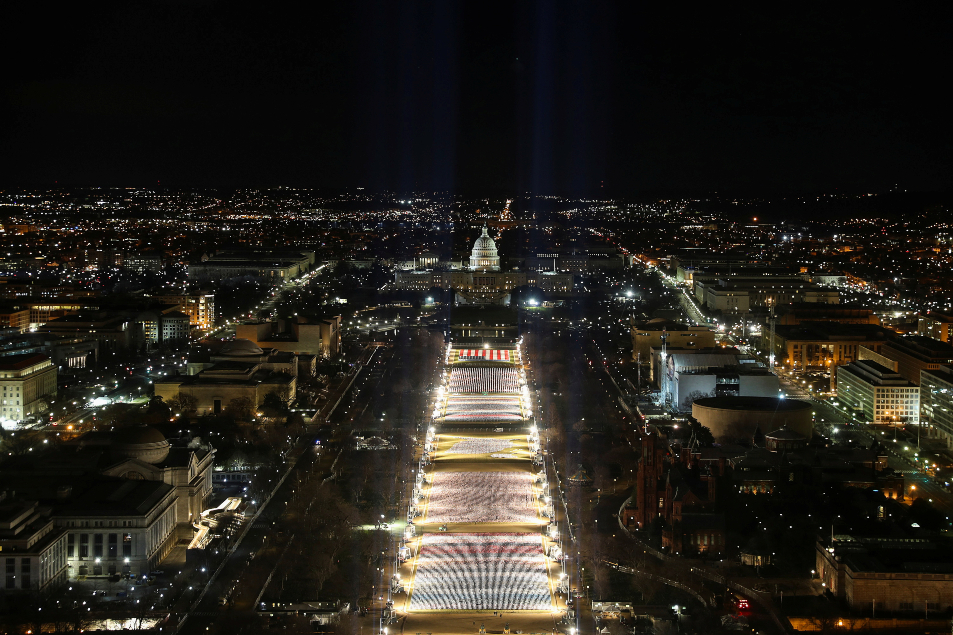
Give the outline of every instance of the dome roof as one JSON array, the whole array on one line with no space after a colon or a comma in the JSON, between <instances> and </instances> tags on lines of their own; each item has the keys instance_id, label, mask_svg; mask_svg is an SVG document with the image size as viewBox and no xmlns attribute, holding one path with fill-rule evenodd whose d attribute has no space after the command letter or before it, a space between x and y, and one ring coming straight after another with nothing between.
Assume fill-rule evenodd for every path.
<instances>
[{"instance_id":1,"label":"dome roof","mask_svg":"<svg viewBox=\"0 0 953 635\"><path fill-rule=\"evenodd\" d=\"M795 431L785 426L765 435L765 437L769 439L786 440L807 440L804 436Z\"/></svg>"},{"instance_id":2,"label":"dome roof","mask_svg":"<svg viewBox=\"0 0 953 635\"><path fill-rule=\"evenodd\" d=\"M236 338L225 343L219 351L219 355L247 356L254 355L259 356L265 353L260 347L250 340L241 338Z\"/></svg>"},{"instance_id":3,"label":"dome roof","mask_svg":"<svg viewBox=\"0 0 953 635\"><path fill-rule=\"evenodd\" d=\"M472 249L472 255L478 255L496 256L497 252L495 242L488 234L488 228L484 225L481 236L477 238Z\"/></svg>"},{"instance_id":4,"label":"dome roof","mask_svg":"<svg viewBox=\"0 0 953 635\"><path fill-rule=\"evenodd\" d=\"M128 458L133 458L149 463L159 463L167 457L169 452L169 444L164 435L157 429L147 426L130 426L117 429L112 434L112 441L110 449L112 456L117 459Z\"/></svg>"},{"instance_id":5,"label":"dome roof","mask_svg":"<svg viewBox=\"0 0 953 635\"><path fill-rule=\"evenodd\" d=\"M761 411L771 413L811 410L812 406L809 402L792 399L773 397L745 396L717 396L698 399L693 402L703 408L736 411Z\"/></svg>"},{"instance_id":6,"label":"dome roof","mask_svg":"<svg viewBox=\"0 0 953 635\"><path fill-rule=\"evenodd\" d=\"M113 431L112 436L113 444L117 443L130 444L140 444L162 442L167 442L165 437L158 429L148 426L143 425L141 426L129 426L119 428Z\"/></svg>"},{"instance_id":7,"label":"dome roof","mask_svg":"<svg viewBox=\"0 0 953 635\"><path fill-rule=\"evenodd\" d=\"M482 229L482 233L475 241L471 252L470 267L475 268L497 270L499 269L499 259L495 241L489 236L487 228L485 224Z\"/></svg>"}]
</instances>

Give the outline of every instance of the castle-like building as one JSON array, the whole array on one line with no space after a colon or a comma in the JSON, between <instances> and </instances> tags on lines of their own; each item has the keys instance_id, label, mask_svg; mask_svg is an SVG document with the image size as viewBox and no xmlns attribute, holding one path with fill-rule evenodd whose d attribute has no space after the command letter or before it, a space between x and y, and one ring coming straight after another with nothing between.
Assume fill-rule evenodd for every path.
<instances>
[{"instance_id":1,"label":"castle-like building","mask_svg":"<svg viewBox=\"0 0 953 635\"><path fill-rule=\"evenodd\" d=\"M629 528L649 531L654 523L661 523L662 543L672 554L701 553L722 554L725 549L725 516L717 511L718 497L718 480L725 475L725 460L715 466L703 465L699 455L686 448L677 447L674 454L665 436L655 432L648 432L641 437L641 456L634 495L623 511L623 522Z\"/></svg>"}]
</instances>

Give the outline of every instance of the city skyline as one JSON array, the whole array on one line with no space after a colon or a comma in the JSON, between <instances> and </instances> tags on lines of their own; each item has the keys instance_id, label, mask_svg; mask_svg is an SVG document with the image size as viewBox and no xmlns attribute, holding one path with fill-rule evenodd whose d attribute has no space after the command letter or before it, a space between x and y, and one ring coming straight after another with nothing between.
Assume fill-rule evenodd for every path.
<instances>
[{"instance_id":1,"label":"city skyline","mask_svg":"<svg viewBox=\"0 0 953 635\"><path fill-rule=\"evenodd\" d=\"M627 2L380 0L281 6L196 0L183 3L21 4L8 10L0 53L8 61L0 106L0 631L7 633L130 631L239 634L270 630L331 635L611 635L828 632L948 632L953 611L953 165L945 81L953 8L945 5L664 5Z\"/></svg>"}]
</instances>

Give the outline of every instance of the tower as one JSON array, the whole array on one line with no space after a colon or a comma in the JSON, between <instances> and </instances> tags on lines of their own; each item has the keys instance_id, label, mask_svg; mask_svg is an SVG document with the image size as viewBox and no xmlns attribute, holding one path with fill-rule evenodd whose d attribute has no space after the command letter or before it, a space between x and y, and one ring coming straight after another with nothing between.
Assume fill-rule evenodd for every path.
<instances>
[{"instance_id":1,"label":"tower","mask_svg":"<svg viewBox=\"0 0 953 635\"><path fill-rule=\"evenodd\" d=\"M660 495L660 481L663 476L665 447L664 439L657 433L651 433L641 435L641 450L642 454L639 460L636 493L636 501L637 507L635 519L639 528L645 528L659 515L660 503L660 496L664 496L664 489Z\"/></svg>"}]
</instances>

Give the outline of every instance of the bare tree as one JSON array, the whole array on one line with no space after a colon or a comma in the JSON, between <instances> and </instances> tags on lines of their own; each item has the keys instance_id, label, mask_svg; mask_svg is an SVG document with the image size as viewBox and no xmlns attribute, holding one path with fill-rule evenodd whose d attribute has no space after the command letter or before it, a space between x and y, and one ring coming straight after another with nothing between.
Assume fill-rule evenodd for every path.
<instances>
[{"instance_id":1,"label":"bare tree","mask_svg":"<svg viewBox=\"0 0 953 635\"><path fill-rule=\"evenodd\" d=\"M9 432L3 438L0 448L3 452L14 455L23 455L28 453L38 446L42 446L42 433L21 431L19 432Z\"/></svg>"},{"instance_id":2,"label":"bare tree","mask_svg":"<svg viewBox=\"0 0 953 635\"><path fill-rule=\"evenodd\" d=\"M256 405L250 397L243 396L230 400L227 405L226 411L237 419L245 421L250 420L252 412Z\"/></svg>"},{"instance_id":3,"label":"bare tree","mask_svg":"<svg viewBox=\"0 0 953 635\"><path fill-rule=\"evenodd\" d=\"M682 401L682 410L690 410L695 400L715 396L714 390L710 392L695 390L687 394Z\"/></svg>"},{"instance_id":4,"label":"bare tree","mask_svg":"<svg viewBox=\"0 0 953 635\"><path fill-rule=\"evenodd\" d=\"M187 393L180 392L167 403L173 411L185 415L189 415L195 413L198 407L198 399L192 395Z\"/></svg>"}]
</instances>

